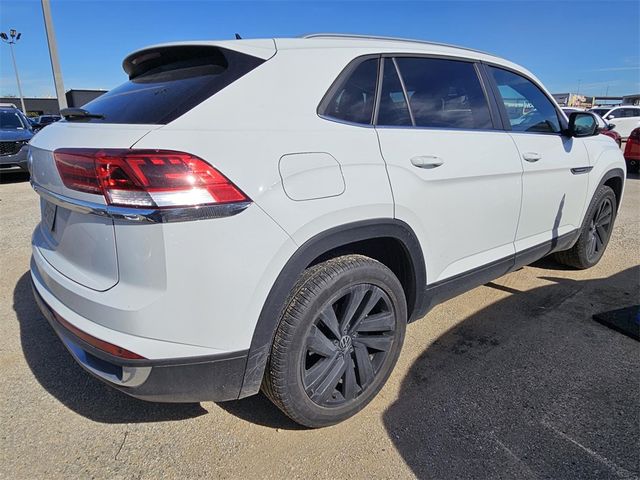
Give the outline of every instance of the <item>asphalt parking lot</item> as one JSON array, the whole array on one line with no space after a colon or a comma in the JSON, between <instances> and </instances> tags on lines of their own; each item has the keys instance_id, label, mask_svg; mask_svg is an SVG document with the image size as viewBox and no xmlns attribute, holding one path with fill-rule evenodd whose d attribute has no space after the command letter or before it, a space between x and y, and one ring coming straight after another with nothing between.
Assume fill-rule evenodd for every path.
<instances>
[{"instance_id":1,"label":"asphalt parking lot","mask_svg":"<svg viewBox=\"0 0 640 480\"><path fill-rule=\"evenodd\" d=\"M640 343L591 320L594 313L640 303L640 178L627 178L626 193L607 252L599 265L588 271L568 270L545 259L436 307L426 318L409 326L401 360L387 385L367 409L343 424L320 430L300 430L262 396L221 404L164 405L141 402L111 389L84 373L71 358L34 305L28 273L31 233L39 218L37 198L24 177L0 183L0 293L0 478L439 478L638 478L640 474Z\"/></svg>"}]
</instances>

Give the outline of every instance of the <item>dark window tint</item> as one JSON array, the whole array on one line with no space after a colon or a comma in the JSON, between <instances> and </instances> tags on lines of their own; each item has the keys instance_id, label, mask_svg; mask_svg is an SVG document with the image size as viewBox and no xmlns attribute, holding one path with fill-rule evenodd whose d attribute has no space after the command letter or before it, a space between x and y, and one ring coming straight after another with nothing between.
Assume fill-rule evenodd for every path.
<instances>
[{"instance_id":1,"label":"dark window tint","mask_svg":"<svg viewBox=\"0 0 640 480\"><path fill-rule=\"evenodd\" d=\"M592 109L588 111L598 114L602 117L604 117L607 112L609 112L610 109Z\"/></svg>"},{"instance_id":2,"label":"dark window tint","mask_svg":"<svg viewBox=\"0 0 640 480\"><path fill-rule=\"evenodd\" d=\"M610 113L616 117L617 118L627 118L631 117L640 116L640 109L623 108L619 108Z\"/></svg>"},{"instance_id":3,"label":"dark window tint","mask_svg":"<svg viewBox=\"0 0 640 480\"><path fill-rule=\"evenodd\" d=\"M558 133L561 129L556 109L546 95L537 86L527 79L519 75L509 71L493 67L489 68L496 82L513 131L525 132Z\"/></svg>"},{"instance_id":4,"label":"dark window tint","mask_svg":"<svg viewBox=\"0 0 640 480\"><path fill-rule=\"evenodd\" d=\"M402 86L398 76L396 68L392 59L384 59L383 76L380 100L380 104L377 121L377 125L397 126L398 125L412 125L411 119Z\"/></svg>"},{"instance_id":5,"label":"dark window tint","mask_svg":"<svg viewBox=\"0 0 640 480\"><path fill-rule=\"evenodd\" d=\"M473 129L482 129L493 128L487 102L473 63L429 58L400 58L396 59L409 99L409 104L417 127L429 127Z\"/></svg>"},{"instance_id":6,"label":"dark window tint","mask_svg":"<svg viewBox=\"0 0 640 480\"><path fill-rule=\"evenodd\" d=\"M262 59L223 48L194 46L186 47L168 47L142 52L136 56L126 59L124 66L131 79L82 107L92 113L103 115L103 118L88 120L94 122L144 124L165 124L177 118L264 62Z\"/></svg>"},{"instance_id":7,"label":"dark window tint","mask_svg":"<svg viewBox=\"0 0 640 480\"><path fill-rule=\"evenodd\" d=\"M378 58L366 60L347 70L330 91L319 107L319 113L336 119L355 123L370 124L372 117L378 69Z\"/></svg>"}]
</instances>

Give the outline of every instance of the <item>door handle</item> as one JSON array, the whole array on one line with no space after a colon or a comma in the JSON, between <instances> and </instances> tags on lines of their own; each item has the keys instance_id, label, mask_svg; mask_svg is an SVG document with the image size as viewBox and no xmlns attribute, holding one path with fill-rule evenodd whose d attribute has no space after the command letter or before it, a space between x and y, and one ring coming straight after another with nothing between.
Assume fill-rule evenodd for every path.
<instances>
[{"instance_id":1,"label":"door handle","mask_svg":"<svg viewBox=\"0 0 640 480\"><path fill-rule=\"evenodd\" d=\"M525 161L532 162L536 162L542 158L541 154L540 154L536 152L524 152L522 156Z\"/></svg>"},{"instance_id":2,"label":"door handle","mask_svg":"<svg viewBox=\"0 0 640 480\"><path fill-rule=\"evenodd\" d=\"M436 155L424 155L422 156L416 156L411 158L411 163L415 166L419 168L430 169L438 167L444 164L444 160Z\"/></svg>"}]
</instances>

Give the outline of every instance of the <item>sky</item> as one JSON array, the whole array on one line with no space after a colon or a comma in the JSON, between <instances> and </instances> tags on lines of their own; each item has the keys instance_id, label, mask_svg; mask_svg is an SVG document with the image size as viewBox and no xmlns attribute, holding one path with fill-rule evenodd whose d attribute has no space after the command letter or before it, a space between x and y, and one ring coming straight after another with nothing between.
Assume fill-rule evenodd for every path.
<instances>
[{"instance_id":1,"label":"sky","mask_svg":"<svg viewBox=\"0 0 640 480\"><path fill-rule=\"evenodd\" d=\"M120 64L126 55L144 46L170 41L214 39L232 39L236 31L244 38L268 38L282 36L295 36L316 32L354 33L406 37L455 44L490 52L520 64L532 71L552 93L574 92L589 95L620 95L640 93L640 2L636 0L620 1L541 0L537 1L366 1L362 0L342 1L180 1L50 0L65 89L110 89L127 80ZM0 32L14 28L23 34L15 49L24 96L55 96L40 0L0 0ZM0 46L0 96L18 94L8 44Z\"/></svg>"}]
</instances>

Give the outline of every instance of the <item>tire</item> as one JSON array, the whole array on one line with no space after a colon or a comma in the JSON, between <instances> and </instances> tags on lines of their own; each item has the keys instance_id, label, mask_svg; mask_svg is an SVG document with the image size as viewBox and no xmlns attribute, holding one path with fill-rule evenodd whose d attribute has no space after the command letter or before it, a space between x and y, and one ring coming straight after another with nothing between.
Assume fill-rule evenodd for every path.
<instances>
[{"instance_id":1,"label":"tire","mask_svg":"<svg viewBox=\"0 0 640 480\"><path fill-rule=\"evenodd\" d=\"M587 269L597 264L604 253L611 235L617 211L616 198L614 192L610 187L604 185L599 187L591 201L583 222L578 240L571 249L554 253L554 259L559 263L579 269Z\"/></svg>"},{"instance_id":2,"label":"tire","mask_svg":"<svg viewBox=\"0 0 640 480\"><path fill-rule=\"evenodd\" d=\"M326 261L311 267L302 274L289 296L278 325L267 366L262 388L271 401L295 422L308 427L317 428L338 423L354 415L368 404L384 385L396 363L403 344L407 320L407 308L403 288L393 272L380 262L361 255L346 255Z\"/></svg>"}]
</instances>

